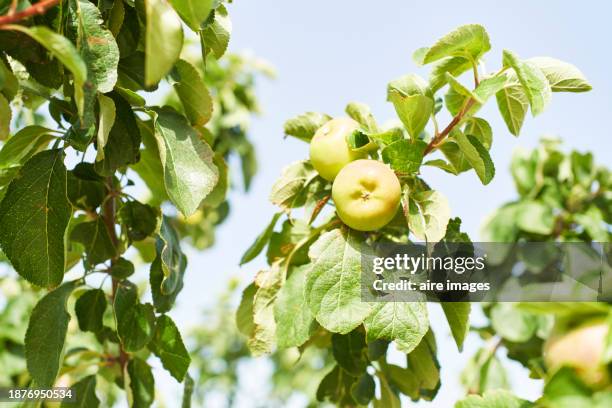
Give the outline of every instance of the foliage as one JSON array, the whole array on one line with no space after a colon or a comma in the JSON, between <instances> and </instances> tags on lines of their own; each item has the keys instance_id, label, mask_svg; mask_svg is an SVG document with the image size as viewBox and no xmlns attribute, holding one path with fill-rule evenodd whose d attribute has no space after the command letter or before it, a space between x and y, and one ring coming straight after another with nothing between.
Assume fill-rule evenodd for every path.
<instances>
[{"instance_id":1,"label":"foliage","mask_svg":"<svg viewBox=\"0 0 612 408\"><path fill-rule=\"evenodd\" d=\"M284 217L275 216L243 258L244 263L265 251L269 267L257 273L254 282L245 289L236 317L240 331L248 336L248 345L254 355L269 353L279 348L298 347L303 353L316 342L332 350L336 364L319 384L317 399L343 406L368 405L391 407L400 406L400 394L416 401L434 399L440 386L440 369L437 359L435 335L431 329L425 302L363 302L361 296L361 257L364 244L371 246L387 242L408 242L413 239L431 242L470 240L460 229L460 218L451 220L449 203L441 192L433 189L419 175L422 166L433 166L456 175L473 169L483 184L488 184L496 173L489 151L493 139L491 125L477 114L489 100L495 99L510 133L518 135L529 108L534 116L540 114L550 102L552 91L590 91L590 85L573 65L551 59L522 59L509 51L504 51L501 66L496 72L485 72L482 60L491 47L489 36L482 26L473 24L460 27L438 40L433 46L416 50L414 60L419 64L433 64L429 81L411 73L389 82L386 99L393 104L399 120L397 125L381 128L365 104L352 102L346 108L346 114L361 124L361 128L346 138L352 150L366 151L372 159L382 160L394 170L402 185L402 209L386 227L371 233L354 231L342 224L329 205L331 184L319 176L307 160L288 165L272 188L270 200L282 210ZM284 127L286 134L309 142L315 131L330 119L329 114L308 112L289 120ZM458 347L462 346L468 325L470 304L446 303L444 309ZM399 366L387 362L387 350L391 345L406 355L406 364ZM464 86L463 73L473 76L474 87ZM448 126L440 127L438 123L445 115L443 108L450 114ZM479 402L470 400L463 406L478 406ZM442 157L430 159L426 156L440 152Z\"/></svg>"},{"instance_id":2,"label":"foliage","mask_svg":"<svg viewBox=\"0 0 612 408\"><path fill-rule=\"evenodd\" d=\"M2 2L0 29L0 260L9 262L23 280L10 284L20 289L3 304L0 356L3 362L2 385L25 387L74 386L85 393L83 404L111 406L123 392L132 406L150 406L155 398L155 377L148 360L155 356L172 377L186 385L185 407L193 384L187 372L191 359L178 327L168 314L182 289L187 259L180 245L186 241L201 249L213 245L215 228L229 212L230 162L236 157L245 191L257 170L254 148L248 137L250 116L260 111L253 89L256 76L273 74L268 64L253 57L225 54L232 28L225 1L113 0L95 4L85 0L49 1L32 5L26 1ZM138 286L129 280L134 273L149 268L149 284ZM150 291L152 304L140 299ZM154 107L152 99L163 102Z\"/></svg>"},{"instance_id":3,"label":"foliage","mask_svg":"<svg viewBox=\"0 0 612 408\"><path fill-rule=\"evenodd\" d=\"M483 240L490 242L548 241L589 242L609 243L611 238L612 186L609 168L596 164L592 154L575 151L567 153L560 150L560 140L546 139L533 151L517 150L512 158L511 169L518 195L517 199L504 205L486 219L481 232ZM498 357L499 350L505 350L509 358L518 362L528 369L531 377L545 379L544 395L539 403L545 406L601 406L609 403L612 393L589 389L570 369L556 372L547 367L542 356L545 342L556 329L599 317L605 320L612 311L608 303L570 303L549 302L545 303L487 303L483 308L488 320L487 326L474 329L491 344L479 351L466 368L463 377L464 383L470 393L482 393L495 388L508 388L505 371ZM532 263L528 253L516 254L531 272L536 273L544 268L541 262ZM604 366L610 363L609 355L600 363ZM605 344L606 351L612 344Z\"/></svg>"},{"instance_id":4,"label":"foliage","mask_svg":"<svg viewBox=\"0 0 612 408\"><path fill-rule=\"evenodd\" d=\"M195 386L194 399L198 406L210 406L222 396L224 400L224 405L229 407L240 406L241 397L244 398L252 372L249 367L250 355L246 340L238 331L232 310L236 299L237 289L237 281L232 281L224 294L214 302L215 306L205 310L203 316L203 324L199 324L190 331L188 337L194 345L191 352ZM251 400L253 405L286 407L292 399L303 398L310 401L314 400L317 386L327 369L331 367L331 357L324 348L312 347L301 355L297 348L286 349L257 362L258 366L269 368L272 373L257 380L260 384L266 384L266 388L262 390L263 400Z\"/></svg>"}]
</instances>

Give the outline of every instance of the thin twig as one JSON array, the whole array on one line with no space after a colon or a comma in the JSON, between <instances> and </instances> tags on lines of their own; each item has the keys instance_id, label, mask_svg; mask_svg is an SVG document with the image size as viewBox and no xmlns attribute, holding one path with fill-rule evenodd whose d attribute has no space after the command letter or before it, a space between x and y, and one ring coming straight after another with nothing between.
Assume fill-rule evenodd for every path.
<instances>
[{"instance_id":1,"label":"thin twig","mask_svg":"<svg viewBox=\"0 0 612 408\"><path fill-rule=\"evenodd\" d=\"M12 6L7 15L0 16L0 26L15 23L28 18L32 17L36 15L44 14L47 10L59 4L60 0L42 0L21 11L17 12L16 13Z\"/></svg>"},{"instance_id":2,"label":"thin twig","mask_svg":"<svg viewBox=\"0 0 612 408\"><path fill-rule=\"evenodd\" d=\"M475 102L471 97L462 109L455 115L451 121L440 133L436 135L426 148L424 154L425 155L429 154L432 151L448 136L455 126L460 123L464 116L474 104Z\"/></svg>"},{"instance_id":3,"label":"thin twig","mask_svg":"<svg viewBox=\"0 0 612 408\"><path fill-rule=\"evenodd\" d=\"M116 198L118 192L114 190L112 177L108 177L107 182L110 187L107 199L108 198L104 204L103 219L110 237L112 243L115 248L117 248L119 243L115 228L116 218ZM129 359L129 356L124 349L120 341L119 346L120 347L118 361L123 371ZM119 284L119 280L112 276L112 291L111 298L114 304L115 297ZM118 255L111 260L111 268L118 258Z\"/></svg>"},{"instance_id":4,"label":"thin twig","mask_svg":"<svg viewBox=\"0 0 612 408\"><path fill-rule=\"evenodd\" d=\"M472 61L473 72L475 87L478 87L479 83L480 83L478 70L478 66L476 62Z\"/></svg>"}]
</instances>

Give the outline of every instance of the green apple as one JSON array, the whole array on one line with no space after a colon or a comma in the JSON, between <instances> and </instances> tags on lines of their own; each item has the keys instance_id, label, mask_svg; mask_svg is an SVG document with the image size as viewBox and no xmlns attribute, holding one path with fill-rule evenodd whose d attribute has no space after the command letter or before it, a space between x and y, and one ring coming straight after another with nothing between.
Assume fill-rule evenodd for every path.
<instances>
[{"instance_id":1,"label":"green apple","mask_svg":"<svg viewBox=\"0 0 612 408\"><path fill-rule=\"evenodd\" d=\"M343 117L330 120L317 130L310 143L310 161L321 177L332 182L340 170L349 163L355 160L367 157L367 153L354 151L349 148L347 141L347 137L356 130L360 128L359 123L350 118Z\"/></svg>"},{"instance_id":2,"label":"green apple","mask_svg":"<svg viewBox=\"0 0 612 408\"><path fill-rule=\"evenodd\" d=\"M332 187L332 196L339 217L347 226L360 231L372 231L382 228L394 218L400 203L401 188L400 183L396 175L387 165L375 160L361 159L348 164L337 174Z\"/></svg>"},{"instance_id":3,"label":"green apple","mask_svg":"<svg viewBox=\"0 0 612 408\"><path fill-rule=\"evenodd\" d=\"M568 331L563 331L553 334L545 343L543 356L548 369L553 372L564 366L572 367L580 379L586 384L596 389L602 388L610 384L610 377L606 366L602 361L605 345L605 340L609 330L609 326L605 320L598 319L588 322Z\"/></svg>"}]
</instances>

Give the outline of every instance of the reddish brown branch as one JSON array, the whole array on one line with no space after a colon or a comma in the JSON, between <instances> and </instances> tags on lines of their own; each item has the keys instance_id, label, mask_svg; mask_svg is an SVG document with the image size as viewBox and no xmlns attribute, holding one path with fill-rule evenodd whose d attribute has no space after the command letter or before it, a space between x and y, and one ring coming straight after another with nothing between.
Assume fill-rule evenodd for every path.
<instances>
[{"instance_id":1,"label":"reddish brown branch","mask_svg":"<svg viewBox=\"0 0 612 408\"><path fill-rule=\"evenodd\" d=\"M42 0L21 11L11 13L10 11L8 15L0 16L0 26L15 23L24 19L32 17L36 15L44 14L48 9L53 7L57 5L61 0Z\"/></svg>"},{"instance_id":2,"label":"reddish brown branch","mask_svg":"<svg viewBox=\"0 0 612 408\"><path fill-rule=\"evenodd\" d=\"M456 125L460 123L464 116L474 104L476 102L472 99L469 99L464 108L454 116L450 123L438 134L433 138L424 151L424 155L428 154L436 148L450 133Z\"/></svg>"}]
</instances>

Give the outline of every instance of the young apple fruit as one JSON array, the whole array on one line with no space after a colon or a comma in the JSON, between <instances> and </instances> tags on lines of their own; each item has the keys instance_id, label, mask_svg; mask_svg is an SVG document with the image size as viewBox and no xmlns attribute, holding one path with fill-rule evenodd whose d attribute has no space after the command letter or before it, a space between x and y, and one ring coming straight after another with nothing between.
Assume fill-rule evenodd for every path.
<instances>
[{"instance_id":1,"label":"young apple fruit","mask_svg":"<svg viewBox=\"0 0 612 408\"><path fill-rule=\"evenodd\" d=\"M329 181L333 181L340 170L349 163L355 160L367 157L367 153L363 152L357 152L350 149L346 138L361 126L351 118L343 117L330 120L317 130L310 143L310 160L313 166L320 176Z\"/></svg>"},{"instance_id":2,"label":"young apple fruit","mask_svg":"<svg viewBox=\"0 0 612 408\"><path fill-rule=\"evenodd\" d=\"M360 159L347 164L337 175L332 186L332 196L339 217L347 226L360 231L372 231L382 228L394 218L400 204L401 186L396 174L386 165L376 160Z\"/></svg>"},{"instance_id":3,"label":"young apple fruit","mask_svg":"<svg viewBox=\"0 0 612 408\"><path fill-rule=\"evenodd\" d=\"M594 320L571 330L552 335L547 341L544 347L544 359L549 370L553 372L564 366L572 367L580 379L589 386L598 389L610 385L610 377L606 366L602 361L605 345L605 340L608 333L609 327L605 320Z\"/></svg>"}]
</instances>

